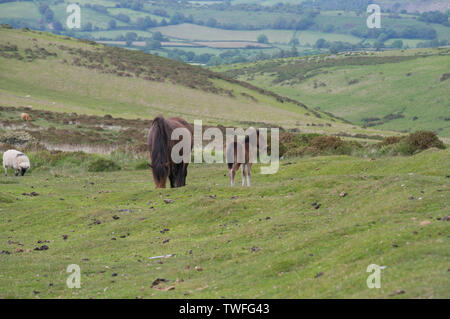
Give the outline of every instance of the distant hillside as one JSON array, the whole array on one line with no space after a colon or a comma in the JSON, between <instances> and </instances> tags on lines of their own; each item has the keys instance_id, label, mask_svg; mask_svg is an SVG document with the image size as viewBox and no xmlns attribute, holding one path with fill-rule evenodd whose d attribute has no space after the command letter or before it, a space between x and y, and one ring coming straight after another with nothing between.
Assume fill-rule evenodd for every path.
<instances>
[{"instance_id":1,"label":"distant hillside","mask_svg":"<svg viewBox=\"0 0 450 319\"><path fill-rule=\"evenodd\" d=\"M226 77L197 66L193 66L138 51L132 51L25 29L20 30L1 27L0 32L0 99L3 106L14 106L18 107L31 106L35 109L93 115L104 115L109 114L116 117L151 119L158 114L182 116L189 120L202 119L207 125L256 125L269 127L276 126L288 129L296 129L307 132L354 135L392 135L393 133L364 129L348 124L325 113L312 110L301 103Z\"/></svg>"},{"instance_id":2,"label":"distant hillside","mask_svg":"<svg viewBox=\"0 0 450 319\"><path fill-rule=\"evenodd\" d=\"M367 127L408 132L420 129L432 130L442 136L450 136L450 67L450 48L430 49L365 53L355 52L346 54L284 59L214 68L226 75L265 88L269 88L275 92L304 102L317 110L330 112L353 123Z\"/></svg>"},{"instance_id":3,"label":"distant hillside","mask_svg":"<svg viewBox=\"0 0 450 319\"><path fill-rule=\"evenodd\" d=\"M46 0L24 1L0 0L0 23L8 24L18 28L28 28L135 49L190 63L209 65L217 65L322 53L373 48L409 48L436 47L450 44L450 4L444 0L423 1L419 0L406 1L388 0L375 1L382 7L382 29L367 29L367 8L370 0L217 0L213 1L143 0L100 0L78 1L80 12L80 27L67 26L67 7L73 0Z\"/></svg>"},{"instance_id":4,"label":"distant hillside","mask_svg":"<svg viewBox=\"0 0 450 319\"><path fill-rule=\"evenodd\" d=\"M379 4L385 9L396 11L405 10L409 13L439 10L443 12L450 9L450 5L447 0L410 0L406 1L390 0L377 0L375 3ZM278 0L231 0L232 3L258 3L262 5L273 5L281 2L293 4L303 4L320 7L326 9L353 9L370 2L370 1L334 0L286 0L282 1Z\"/></svg>"},{"instance_id":5,"label":"distant hillside","mask_svg":"<svg viewBox=\"0 0 450 319\"><path fill-rule=\"evenodd\" d=\"M392 9L402 10L406 10L408 12L418 12L435 11L435 10L444 12L450 9L450 3L446 0L429 0L431 1L415 0L402 1L392 0L379 0L376 2L383 6L385 5Z\"/></svg>"}]
</instances>

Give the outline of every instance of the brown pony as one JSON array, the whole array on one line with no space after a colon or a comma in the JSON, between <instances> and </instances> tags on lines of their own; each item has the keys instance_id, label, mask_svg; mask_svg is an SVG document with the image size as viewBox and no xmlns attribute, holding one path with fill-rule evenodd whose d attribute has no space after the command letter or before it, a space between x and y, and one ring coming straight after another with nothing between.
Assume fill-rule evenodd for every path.
<instances>
[{"instance_id":1,"label":"brown pony","mask_svg":"<svg viewBox=\"0 0 450 319\"><path fill-rule=\"evenodd\" d=\"M267 143L262 135L260 139L260 131L252 128L254 130L249 135L245 135L245 139L243 143L236 140L232 142L227 146L226 151L226 159L230 177L231 182L231 186L235 186L235 178L236 172L242 164L242 186L245 186L245 174L247 181L247 186L250 187L251 185L251 170L252 166L256 159L258 149L267 149ZM243 158L238 160L239 151ZM247 172L245 171L247 166Z\"/></svg>"},{"instance_id":2,"label":"brown pony","mask_svg":"<svg viewBox=\"0 0 450 319\"><path fill-rule=\"evenodd\" d=\"M172 147L182 140L182 136L174 140L171 139L172 132L178 128L184 128L188 130L191 140L191 151L193 144L193 126L183 119L178 117L173 117L165 120L162 116L157 116L153 121L149 131L147 143L150 154L150 158L151 162L150 167L152 168L153 178L157 188L165 188L167 177L170 181L171 188L185 186L187 173L188 162L174 163L171 157ZM181 150L180 155L183 155Z\"/></svg>"},{"instance_id":3,"label":"brown pony","mask_svg":"<svg viewBox=\"0 0 450 319\"><path fill-rule=\"evenodd\" d=\"M21 113L21 118L23 121L27 121L27 122L31 121L31 116L29 114L25 113Z\"/></svg>"}]
</instances>

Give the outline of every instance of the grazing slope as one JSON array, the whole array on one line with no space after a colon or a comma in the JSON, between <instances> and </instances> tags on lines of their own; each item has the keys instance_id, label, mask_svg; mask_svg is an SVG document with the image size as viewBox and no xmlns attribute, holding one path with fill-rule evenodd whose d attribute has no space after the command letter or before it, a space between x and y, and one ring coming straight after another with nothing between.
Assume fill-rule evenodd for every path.
<instances>
[{"instance_id":1,"label":"grazing slope","mask_svg":"<svg viewBox=\"0 0 450 319\"><path fill-rule=\"evenodd\" d=\"M342 55L334 56L318 56L310 58L293 58L216 68L228 76L265 88L269 88L279 94L302 101L312 108L330 112L355 124L382 129L410 132L420 129L432 130L443 137L450 137L450 94L450 48L433 50L429 49L385 52L379 53L354 53L349 56Z\"/></svg>"},{"instance_id":2,"label":"grazing slope","mask_svg":"<svg viewBox=\"0 0 450 319\"><path fill-rule=\"evenodd\" d=\"M151 119L158 114L183 116L188 120L201 119L207 124L233 125L249 121L263 125L287 128L298 128L308 131L338 133L392 134L393 133L358 128L323 113L312 110L299 102L280 97L269 91L256 88L248 84L229 79L224 76L196 66L192 66L141 52L109 47L99 44L34 31L0 28L0 96L3 106L31 106L35 108L61 112L73 112L94 115L110 114L116 117Z\"/></svg>"},{"instance_id":3,"label":"grazing slope","mask_svg":"<svg viewBox=\"0 0 450 319\"><path fill-rule=\"evenodd\" d=\"M150 172L123 167L121 171L102 173L89 173L72 164L82 160L75 158L55 166L37 168L24 178L0 177L0 297L82 298L222 298L364 297L391 298L450 298L448 268L449 257L448 194L449 187L448 170L449 150L431 150L409 157L399 157L370 160L345 156L335 156L283 161L279 173L268 176L260 175L258 167L254 170L253 188L230 187L225 165L191 165L186 188L154 190ZM374 264L388 267L381 272L381 289L367 289L367 265ZM66 268L69 264L78 264L81 269L81 289L68 289ZM152 282L158 277L169 281L152 288ZM159 262L148 257L176 254ZM321 205L318 209L311 205L314 201ZM46 245L48 250L33 250ZM348 196L338 196L344 190ZM31 162L39 160L31 155ZM172 286L173 290L160 290ZM173 199L167 204L163 199Z\"/></svg>"}]
</instances>

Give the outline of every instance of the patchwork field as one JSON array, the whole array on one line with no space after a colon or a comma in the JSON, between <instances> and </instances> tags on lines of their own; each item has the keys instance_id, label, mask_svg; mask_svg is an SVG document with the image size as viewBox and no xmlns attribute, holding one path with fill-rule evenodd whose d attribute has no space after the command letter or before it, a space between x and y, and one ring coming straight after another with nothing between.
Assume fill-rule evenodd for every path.
<instances>
[{"instance_id":1,"label":"patchwork field","mask_svg":"<svg viewBox=\"0 0 450 319\"><path fill-rule=\"evenodd\" d=\"M404 9L410 12L420 11L418 12L438 10L444 11L449 9L449 5L446 0L434 0L430 1L414 0L410 0L401 2L394 0L379 0L376 2L383 7L392 8L394 5L401 9ZM277 0L232 0L233 3L259 3L263 5L273 5L280 2ZM285 0L284 3L299 4L306 1L304 0Z\"/></svg>"},{"instance_id":2,"label":"patchwork field","mask_svg":"<svg viewBox=\"0 0 450 319\"><path fill-rule=\"evenodd\" d=\"M317 39L322 38L329 41L344 41L352 43L356 43L360 41L359 38L349 35L340 35L311 31L274 30L269 29L246 31L226 30L190 24L182 24L170 26L153 28L152 31L158 31L169 37L194 41L204 40L213 41L257 41L258 36L262 34L266 35L270 43L288 43L294 38L299 40L300 44L314 44Z\"/></svg>"},{"instance_id":3,"label":"patchwork field","mask_svg":"<svg viewBox=\"0 0 450 319\"><path fill-rule=\"evenodd\" d=\"M114 45L135 49L194 64L217 65L293 56L317 54L332 51L358 50L362 49L436 47L450 44L450 28L445 16L449 5L441 0L422 2L416 1L405 4L388 0L379 2L382 8L382 29L369 31L367 27L366 1L304 1L296 0L279 2L275 1L186 1L182 3L162 0L146 1L93 0L80 2L81 17L81 28L69 28L66 23L68 15L67 7L72 1L39 1L30 2L12 2L0 3L0 23L7 23L19 28L26 27L96 41L119 41ZM204 42L205 48L215 49L198 54L189 49L192 41ZM424 20L420 13L427 10L439 10L444 18ZM259 36L265 34L269 43L255 45ZM327 46L317 46L317 40L328 41ZM146 44L135 46L136 42Z\"/></svg>"},{"instance_id":4,"label":"patchwork field","mask_svg":"<svg viewBox=\"0 0 450 319\"><path fill-rule=\"evenodd\" d=\"M40 19L40 14L37 7L33 3L27 2L15 2L13 3L0 3L0 18L2 22L9 19L13 20L14 19L23 19L28 22L34 22Z\"/></svg>"}]
</instances>

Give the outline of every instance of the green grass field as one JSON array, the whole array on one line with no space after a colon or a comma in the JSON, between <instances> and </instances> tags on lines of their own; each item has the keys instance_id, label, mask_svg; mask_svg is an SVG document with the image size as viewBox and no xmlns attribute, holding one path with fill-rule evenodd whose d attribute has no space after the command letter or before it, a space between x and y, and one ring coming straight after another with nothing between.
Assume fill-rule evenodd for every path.
<instances>
[{"instance_id":1,"label":"green grass field","mask_svg":"<svg viewBox=\"0 0 450 319\"><path fill-rule=\"evenodd\" d=\"M9 251L0 255L0 298L136 298L449 298L449 228L444 218L448 213L448 151L430 150L412 157L387 158L370 161L365 159L340 156L282 160L280 171L274 175L260 175L256 166L252 188L229 188L225 165L190 165L186 188L155 190L150 171L138 171L126 166L120 171L107 173L89 173L79 166L63 162L59 165L38 167L22 178L0 176L0 251ZM368 289L366 268L371 264L386 266L382 273L380 289ZM81 289L68 289L66 267L75 263L81 267ZM152 288L152 282L158 277L170 281ZM168 254L177 255L159 261L148 258ZM312 207L311 202L321 203L319 210ZM35 251L43 245L47 245L49 250ZM24 196L31 192L37 192L39 196ZM343 191L349 193L345 198L338 195ZM174 203L165 203L163 199L172 199ZM172 285L174 290L163 291Z\"/></svg>"},{"instance_id":2,"label":"green grass field","mask_svg":"<svg viewBox=\"0 0 450 319\"><path fill-rule=\"evenodd\" d=\"M152 31L159 31L165 35L170 37L194 41L194 40L217 41L256 41L259 35L264 34L266 35L271 43L276 43L287 44L294 38L298 39L301 45L308 44L313 45L320 37L328 41L342 41L352 43L356 43L362 40L351 35L339 34L335 34L313 31L274 30L269 29L248 31L244 30L226 30L191 24L181 24L179 25L175 25L153 28Z\"/></svg>"},{"instance_id":3,"label":"green grass field","mask_svg":"<svg viewBox=\"0 0 450 319\"><path fill-rule=\"evenodd\" d=\"M153 20L160 22L163 18L159 16L154 15L147 12L141 12L134 10L126 8L110 8L109 7L108 12L113 15L116 16L121 13L129 16L131 20L131 22L135 22L140 18L144 18L149 17Z\"/></svg>"},{"instance_id":4,"label":"green grass field","mask_svg":"<svg viewBox=\"0 0 450 319\"><path fill-rule=\"evenodd\" d=\"M38 8L34 3L28 2L11 2L7 3L0 3L0 21L3 23L7 23L15 19L22 20L26 22L35 24L41 17L40 12L39 14Z\"/></svg>"}]
</instances>

